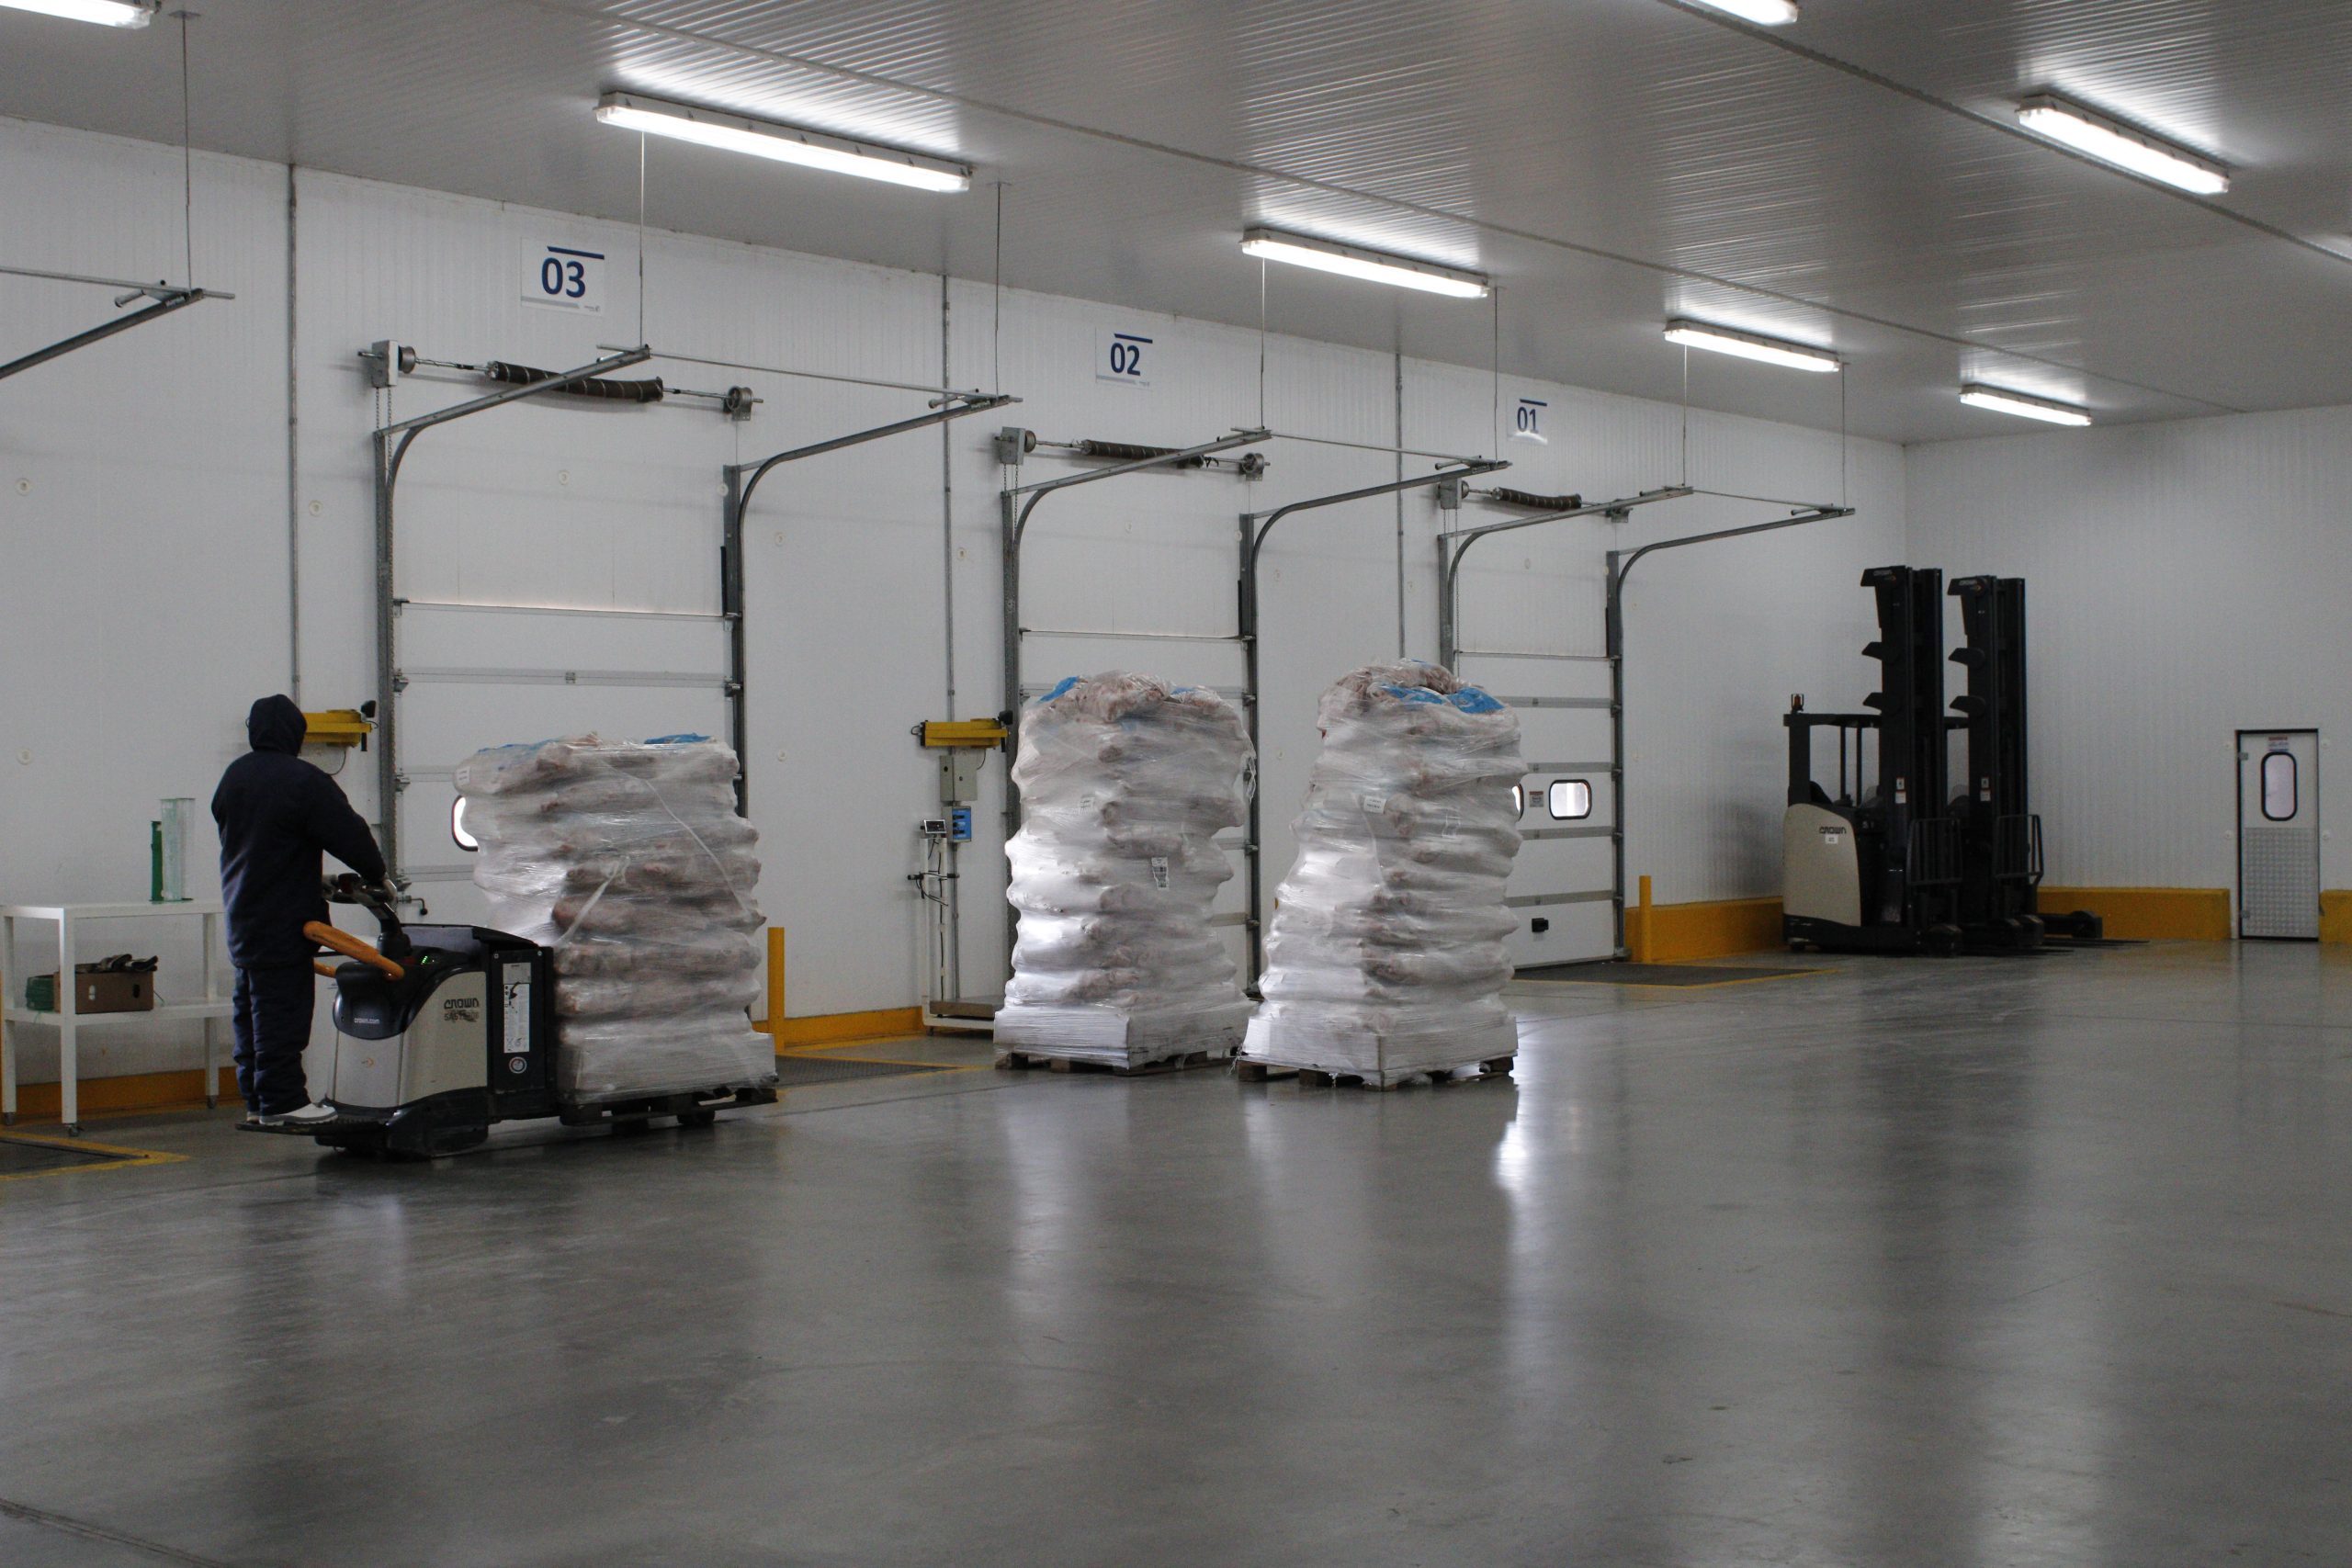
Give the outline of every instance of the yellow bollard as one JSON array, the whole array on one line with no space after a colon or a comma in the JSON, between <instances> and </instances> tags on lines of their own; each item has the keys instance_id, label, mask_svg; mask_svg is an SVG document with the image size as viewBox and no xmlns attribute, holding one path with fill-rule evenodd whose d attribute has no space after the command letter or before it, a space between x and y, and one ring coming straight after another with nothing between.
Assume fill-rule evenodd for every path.
<instances>
[{"instance_id":1,"label":"yellow bollard","mask_svg":"<svg viewBox=\"0 0 2352 1568\"><path fill-rule=\"evenodd\" d=\"M786 932L782 927L772 926L766 929L766 1017L760 1027L764 1032L775 1036L785 1014Z\"/></svg>"}]
</instances>

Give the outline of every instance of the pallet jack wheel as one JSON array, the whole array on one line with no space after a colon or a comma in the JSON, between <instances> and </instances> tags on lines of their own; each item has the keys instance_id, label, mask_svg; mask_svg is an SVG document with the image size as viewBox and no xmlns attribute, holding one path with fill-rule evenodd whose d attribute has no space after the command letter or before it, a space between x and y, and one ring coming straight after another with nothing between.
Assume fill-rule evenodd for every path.
<instances>
[{"instance_id":1,"label":"pallet jack wheel","mask_svg":"<svg viewBox=\"0 0 2352 1568\"><path fill-rule=\"evenodd\" d=\"M679 1112L676 1118L680 1128L704 1129L715 1126L718 1112L714 1110L705 1109Z\"/></svg>"},{"instance_id":2,"label":"pallet jack wheel","mask_svg":"<svg viewBox=\"0 0 2352 1568\"><path fill-rule=\"evenodd\" d=\"M1942 957L1955 957L1961 951L1962 933L1957 926L1946 924L1928 926L1923 935L1923 945L1926 952L1934 956Z\"/></svg>"}]
</instances>

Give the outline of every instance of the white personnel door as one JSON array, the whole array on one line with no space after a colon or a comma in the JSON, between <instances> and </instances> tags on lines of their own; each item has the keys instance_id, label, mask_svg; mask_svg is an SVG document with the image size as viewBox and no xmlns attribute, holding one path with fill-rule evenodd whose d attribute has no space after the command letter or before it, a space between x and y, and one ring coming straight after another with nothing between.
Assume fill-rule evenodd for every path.
<instances>
[{"instance_id":1,"label":"white personnel door","mask_svg":"<svg viewBox=\"0 0 2352 1568\"><path fill-rule=\"evenodd\" d=\"M2319 934L2320 855L2318 736L2315 730L2239 731L2238 736L2239 935L2244 938L2315 941Z\"/></svg>"}]
</instances>

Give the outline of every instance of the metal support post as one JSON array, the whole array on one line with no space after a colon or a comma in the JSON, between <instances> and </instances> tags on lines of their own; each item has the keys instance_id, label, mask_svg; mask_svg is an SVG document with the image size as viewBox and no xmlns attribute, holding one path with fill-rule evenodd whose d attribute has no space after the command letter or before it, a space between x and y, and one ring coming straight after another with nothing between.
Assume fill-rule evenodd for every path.
<instances>
[{"instance_id":1,"label":"metal support post","mask_svg":"<svg viewBox=\"0 0 2352 1568\"><path fill-rule=\"evenodd\" d=\"M729 743L737 757L739 769L735 783L738 811L748 817L747 669L742 521L745 495L740 468L731 466L725 468L725 491L720 564L721 614L726 617L729 654L728 698L729 714Z\"/></svg>"}]
</instances>

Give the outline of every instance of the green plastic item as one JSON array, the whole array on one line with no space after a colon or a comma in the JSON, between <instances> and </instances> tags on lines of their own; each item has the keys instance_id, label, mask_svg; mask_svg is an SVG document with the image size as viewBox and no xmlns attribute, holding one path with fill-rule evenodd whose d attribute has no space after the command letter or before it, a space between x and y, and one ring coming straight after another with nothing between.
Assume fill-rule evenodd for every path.
<instances>
[{"instance_id":1,"label":"green plastic item","mask_svg":"<svg viewBox=\"0 0 2352 1568\"><path fill-rule=\"evenodd\" d=\"M164 901L163 871L164 855L163 849L163 828L160 820L153 820L151 824L151 902L160 903Z\"/></svg>"},{"instance_id":2,"label":"green plastic item","mask_svg":"<svg viewBox=\"0 0 2352 1568\"><path fill-rule=\"evenodd\" d=\"M58 1004L55 976L43 975L28 977L25 993L26 1005L28 1010L42 1012L52 1012L58 1010Z\"/></svg>"}]
</instances>

